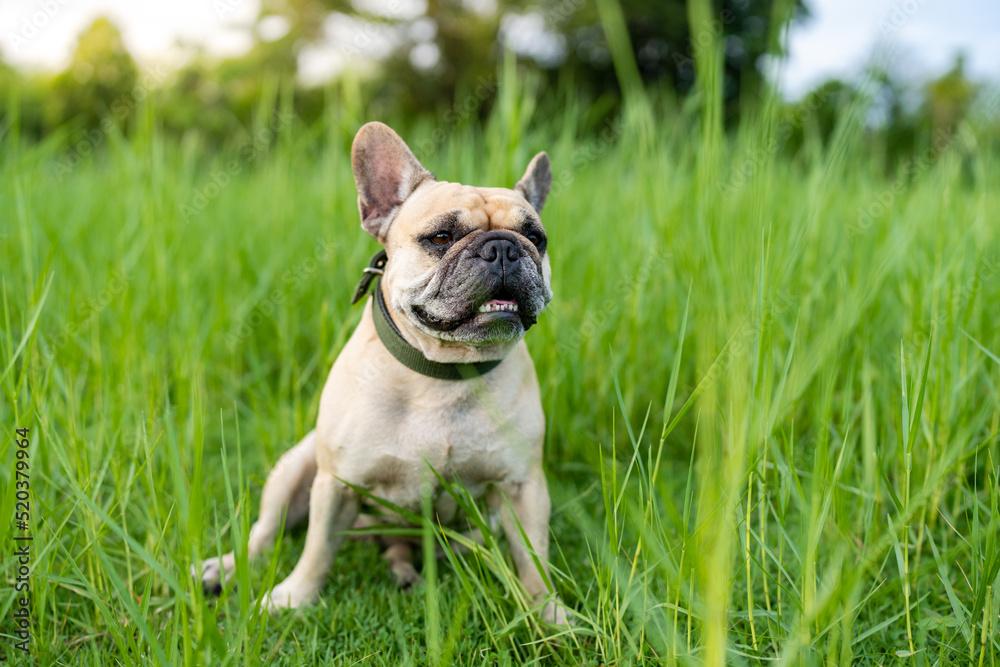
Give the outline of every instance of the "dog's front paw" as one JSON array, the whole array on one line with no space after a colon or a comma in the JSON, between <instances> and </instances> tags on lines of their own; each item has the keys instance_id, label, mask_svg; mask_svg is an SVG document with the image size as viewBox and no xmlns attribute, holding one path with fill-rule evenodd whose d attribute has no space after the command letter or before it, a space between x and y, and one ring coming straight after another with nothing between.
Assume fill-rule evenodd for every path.
<instances>
[{"instance_id":1,"label":"dog's front paw","mask_svg":"<svg viewBox=\"0 0 1000 667\"><path fill-rule=\"evenodd\" d=\"M200 579L205 593L217 594L221 591L222 587L232 577L235 567L234 560L231 553L226 555L207 559L198 564L193 564L190 569L191 576L196 580Z\"/></svg>"},{"instance_id":2,"label":"dog's front paw","mask_svg":"<svg viewBox=\"0 0 1000 667\"><path fill-rule=\"evenodd\" d=\"M261 606L262 610L273 613L283 609L295 609L308 605L316 599L318 591L312 587L301 585L290 578L275 586L265 597Z\"/></svg>"}]
</instances>

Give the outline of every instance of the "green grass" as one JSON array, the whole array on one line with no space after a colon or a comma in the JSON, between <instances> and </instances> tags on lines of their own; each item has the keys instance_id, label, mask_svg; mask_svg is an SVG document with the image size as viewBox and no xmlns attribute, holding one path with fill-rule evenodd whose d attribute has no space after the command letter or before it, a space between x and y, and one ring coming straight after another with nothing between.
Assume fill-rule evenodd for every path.
<instances>
[{"instance_id":1,"label":"green grass","mask_svg":"<svg viewBox=\"0 0 1000 667\"><path fill-rule=\"evenodd\" d=\"M366 111L344 90L319 128L285 121L269 143L260 132L273 113L266 99L256 128L262 149L251 155L234 143L214 154L189 139L170 140L157 133L155 108L144 107L130 137L108 136L95 156L68 168L60 140L29 146L10 131L0 147L0 260L2 271L0 534L12 545L14 428L30 427L33 654L39 665L180 664L496 665L995 664L1000 656L998 569L1000 382L1000 183L996 136L974 124L904 183L879 173L856 109L847 110L831 146L810 145L794 162L769 148L782 129L769 111L721 140L708 113L668 113L641 98L599 140L578 134L586 109L570 103L559 117L543 118L507 77L495 112L483 126L403 124L401 131L414 147L443 127L451 136L418 155L442 179L510 187L536 150L549 150L557 184L542 216L549 233L555 300L527 337L539 375L548 422L546 465L553 497L554 586L577 615L572 631L544 629L527 611L501 539L425 570L427 585L397 592L374 544L350 542L339 555L320 604L297 615L258 618L254 598L290 571L303 545L301 530L286 539L270 561L245 568L220 598L205 597L186 573L194 559L244 543L264 479L278 456L313 426L325 374L361 314L348 300L375 243L360 231L348 150ZM17 596L8 582L0 592L1 650L10 653ZM5 545L4 579L13 580L15 563Z\"/></svg>"}]
</instances>

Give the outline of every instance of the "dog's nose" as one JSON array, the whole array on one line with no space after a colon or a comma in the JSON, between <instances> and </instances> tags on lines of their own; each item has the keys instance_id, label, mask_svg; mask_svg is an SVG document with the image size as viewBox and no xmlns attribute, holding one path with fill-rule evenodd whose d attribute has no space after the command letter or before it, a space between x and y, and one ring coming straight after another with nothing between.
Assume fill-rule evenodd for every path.
<instances>
[{"instance_id":1,"label":"dog's nose","mask_svg":"<svg viewBox=\"0 0 1000 667\"><path fill-rule=\"evenodd\" d=\"M504 238L491 239L483 244L479 250L479 257L484 260L494 272L506 274L515 268L520 259L520 251L515 242Z\"/></svg>"}]
</instances>

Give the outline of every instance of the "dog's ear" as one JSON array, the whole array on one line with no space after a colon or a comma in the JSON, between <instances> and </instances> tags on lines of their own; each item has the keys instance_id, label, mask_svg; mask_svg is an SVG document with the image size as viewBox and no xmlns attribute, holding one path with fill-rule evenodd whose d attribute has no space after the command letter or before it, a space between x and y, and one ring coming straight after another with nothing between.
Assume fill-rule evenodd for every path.
<instances>
[{"instance_id":1,"label":"dog's ear","mask_svg":"<svg viewBox=\"0 0 1000 667\"><path fill-rule=\"evenodd\" d=\"M364 125L357 134L352 145L351 159L358 193L358 201L362 227L379 241L384 242L389 225L403 202L426 179L434 180L434 176L422 166L402 139L387 125L377 122L371 122Z\"/></svg>"},{"instance_id":2,"label":"dog's ear","mask_svg":"<svg viewBox=\"0 0 1000 667\"><path fill-rule=\"evenodd\" d=\"M550 190L552 182L552 176L549 158L546 152L540 152L530 162L525 173L515 186L514 190L522 195L538 213L540 213Z\"/></svg>"}]
</instances>

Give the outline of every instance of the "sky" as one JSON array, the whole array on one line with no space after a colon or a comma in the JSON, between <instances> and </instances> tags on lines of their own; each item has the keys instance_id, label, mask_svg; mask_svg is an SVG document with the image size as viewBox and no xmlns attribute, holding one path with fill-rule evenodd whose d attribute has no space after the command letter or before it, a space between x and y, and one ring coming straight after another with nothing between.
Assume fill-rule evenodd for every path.
<instances>
[{"instance_id":1,"label":"sky","mask_svg":"<svg viewBox=\"0 0 1000 667\"><path fill-rule=\"evenodd\" d=\"M990 0L804 0L814 17L792 27L789 34L789 58L780 77L785 95L795 99L830 77L857 78L878 44L883 43L890 49L896 70L900 75L918 80L943 73L950 69L958 52L965 52L967 72L975 79L1000 82L1000 1Z\"/></svg>"},{"instance_id":2,"label":"sky","mask_svg":"<svg viewBox=\"0 0 1000 667\"><path fill-rule=\"evenodd\" d=\"M789 56L777 75L786 98L796 99L829 77L856 79L877 46L890 47L896 72L915 81L948 71L958 51L965 52L967 70L974 79L1000 82L1000 2L996 0L804 0L813 15L806 21L792 26L789 36ZM96 16L108 15L122 31L127 48L141 64L181 64L195 45L216 56L239 55L251 46L249 30L260 6L257 0L1 0L0 5L0 52L5 61L24 68L59 70L69 61L77 36ZM299 65L309 83L316 83L343 67L343 53L332 45L312 47ZM339 34L336 24L326 31L333 39ZM280 37L282 25L270 25L271 32ZM378 0L355 0L369 4ZM423 56L436 57L430 51Z\"/></svg>"}]
</instances>

